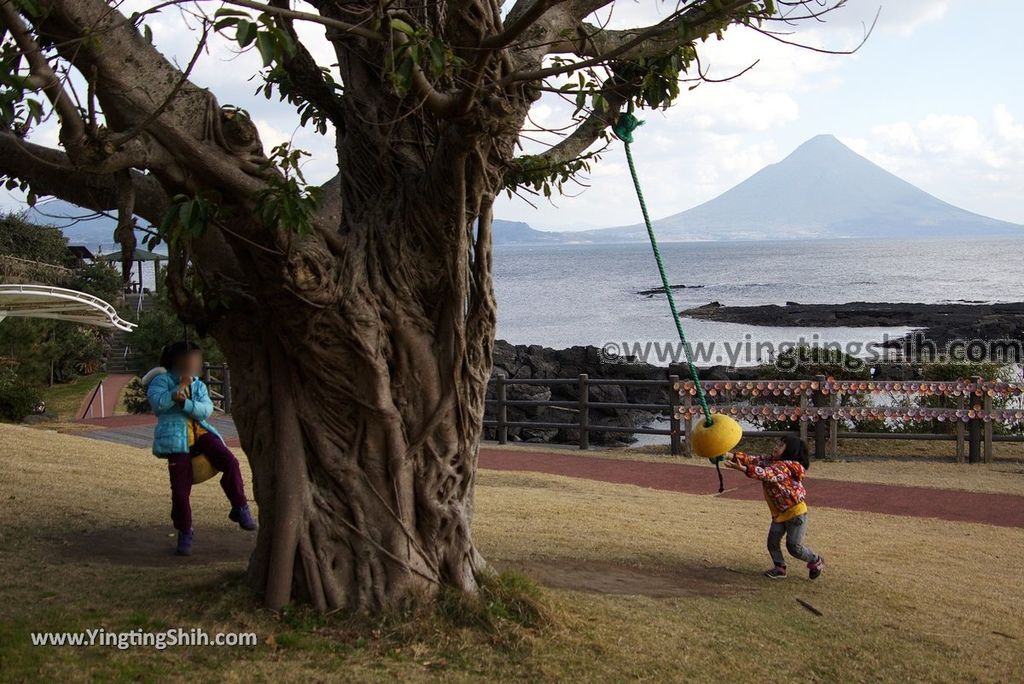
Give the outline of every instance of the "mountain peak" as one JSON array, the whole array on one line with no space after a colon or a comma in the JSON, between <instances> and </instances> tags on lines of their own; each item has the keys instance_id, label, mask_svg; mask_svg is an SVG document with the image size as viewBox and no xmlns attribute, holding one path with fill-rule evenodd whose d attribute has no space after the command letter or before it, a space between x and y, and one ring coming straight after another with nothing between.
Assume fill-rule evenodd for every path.
<instances>
[{"instance_id":1,"label":"mountain peak","mask_svg":"<svg viewBox=\"0 0 1024 684\"><path fill-rule=\"evenodd\" d=\"M834 157L837 155L856 155L856 153L838 139L835 135L829 134L819 134L807 140L796 148L787 158L788 159L810 156L819 157Z\"/></svg>"},{"instance_id":2,"label":"mountain peak","mask_svg":"<svg viewBox=\"0 0 1024 684\"><path fill-rule=\"evenodd\" d=\"M948 235L1021 235L1021 227L974 214L946 203L894 175L848 147L832 134L821 134L808 139L780 162L765 167L746 180L715 198L690 210L656 221L655 225L665 240L689 240L844 237L934 237ZM640 225L628 227L632 234L643 237Z\"/></svg>"}]
</instances>

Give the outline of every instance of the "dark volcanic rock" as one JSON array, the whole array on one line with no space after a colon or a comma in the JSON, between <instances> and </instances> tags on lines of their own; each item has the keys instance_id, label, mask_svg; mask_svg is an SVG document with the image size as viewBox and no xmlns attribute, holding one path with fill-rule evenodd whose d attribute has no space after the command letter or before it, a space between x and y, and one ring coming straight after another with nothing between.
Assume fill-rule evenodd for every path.
<instances>
[{"instance_id":1,"label":"dark volcanic rock","mask_svg":"<svg viewBox=\"0 0 1024 684\"><path fill-rule=\"evenodd\" d=\"M733 307L715 302L683 312L686 316L703 319L762 326L818 328L823 327L907 327L921 329L926 339L938 345L945 345L954 340L1021 340L1024 336L1024 303L999 303L991 304L957 303L936 304L855 302L843 304L801 304L789 302L784 306L773 305ZM888 346L905 347L907 340L888 340Z\"/></svg>"},{"instance_id":2,"label":"dark volcanic rock","mask_svg":"<svg viewBox=\"0 0 1024 684\"><path fill-rule=\"evenodd\" d=\"M637 291L636 294L650 297L657 295L664 294L666 288L662 287L658 287L656 288L648 289ZM687 285L682 284L678 285L671 285L669 290L696 289L701 289L705 287L704 285Z\"/></svg>"},{"instance_id":3,"label":"dark volcanic rock","mask_svg":"<svg viewBox=\"0 0 1024 684\"><path fill-rule=\"evenodd\" d=\"M665 379L680 369L659 367L644 363L611 362L596 346L578 346L560 350L533 345L515 345L499 340L495 344L493 376L501 375L507 378L506 393L507 400L522 400L575 402L579 401L579 387L575 383L549 387L515 383L522 379L578 378L583 372L595 379L652 380ZM590 401L596 403L669 403L669 389L603 384L590 386ZM578 423L578 410L574 407L535 407L509 406L506 414L510 422ZM637 409L610 409L594 407L590 409L590 424L620 427L643 427L656 418L651 412ZM509 429L509 439L516 441L574 442L578 440L578 431L571 428L556 429L515 427ZM633 441L631 434L627 433L591 433L591 444L619 444ZM496 418L491 404L486 413L486 419ZM493 382L488 391L488 398L495 398ZM485 437L495 437L494 429L487 429Z\"/></svg>"},{"instance_id":4,"label":"dark volcanic rock","mask_svg":"<svg viewBox=\"0 0 1024 684\"><path fill-rule=\"evenodd\" d=\"M664 380L674 375L682 379L690 378L689 368L684 364L672 364L667 368L636 361L628 362L610 360L595 346L577 346L559 350L533 345L514 345L499 339L495 345L492 378L500 375L506 377L506 398L510 401L554 401L574 403L579 401L579 387L577 383L548 386L515 382L527 379L576 379L585 372L591 379L614 380ZM668 404L670 399L668 387L641 387L611 383L590 385L590 403ZM589 412L590 424L629 428L650 426L655 420L668 418L668 410L660 414L642 409L613 409L591 406ZM507 406L508 422L536 422L578 425L578 408L571 406ZM572 428L509 427L508 432L509 441L576 443L579 431ZM758 369L753 367L735 368L716 366L697 369L701 380L750 380L758 377ZM635 441L629 432L591 433L591 443L597 445L614 445ZM485 417L488 421L496 418L494 404L488 404ZM494 428L486 428L484 437L491 439L497 437ZM494 382L488 388L488 399L496 398Z\"/></svg>"}]
</instances>

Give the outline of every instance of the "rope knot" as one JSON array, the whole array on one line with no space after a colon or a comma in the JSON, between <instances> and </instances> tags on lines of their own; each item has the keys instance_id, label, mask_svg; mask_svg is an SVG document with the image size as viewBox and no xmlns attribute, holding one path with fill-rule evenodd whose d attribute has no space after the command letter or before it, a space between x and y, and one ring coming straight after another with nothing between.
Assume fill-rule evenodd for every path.
<instances>
[{"instance_id":1,"label":"rope knot","mask_svg":"<svg viewBox=\"0 0 1024 684\"><path fill-rule=\"evenodd\" d=\"M633 133L639 126L643 125L643 121L639 120L632 114L627 112L621 114L613 125L613 131L617 137L625 143L629 144L633 142Z\"/></svg>"}]
</instances>

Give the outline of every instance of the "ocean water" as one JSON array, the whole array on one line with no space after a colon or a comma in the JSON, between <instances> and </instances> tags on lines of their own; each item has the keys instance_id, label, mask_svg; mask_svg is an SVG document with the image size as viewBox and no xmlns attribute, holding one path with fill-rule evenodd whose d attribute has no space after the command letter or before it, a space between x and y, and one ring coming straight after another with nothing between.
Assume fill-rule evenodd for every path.
<instances>
[{"instance_id":1,"label":"ocean water","mask_svg":"<svg viewBox=\"0 0 1024 684\"><path fill-rule=\"evenodd\" d=\"M716 301L726 305L783 304L789 300L804 303L841 303L854 301L935 303L957 301L983 302L1024 301L1024 276L1021 265L1022 239L854 240L687 243L665 243L661 249L672 284L698 285L703 287L674 291L680 310ZM576 345L608 346L611 351L636 343L665 345L669 355L678 354L675 329L664 296L645 297L635 292L661 286L649 244L609 245L501 246L494 249L495 288L498 305L498 337L517 344L537 344L558 348ZM906 328L842 328L812 329L752 326L685 319L684 326L691 343L704 348L700 365L731 362L744 366L770 359L768 346L810 342L839 344L858 356L858 344L905 334Z\"/></svg>"}]
</instances>

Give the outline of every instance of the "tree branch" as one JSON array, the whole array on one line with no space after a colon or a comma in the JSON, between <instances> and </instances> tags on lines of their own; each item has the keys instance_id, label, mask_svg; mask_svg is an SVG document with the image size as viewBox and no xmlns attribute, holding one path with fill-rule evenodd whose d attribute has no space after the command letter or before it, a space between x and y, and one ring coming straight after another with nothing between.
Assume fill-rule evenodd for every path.
<instances>
[{"instance_id":1,"label":"tree branch","mask_svg":"<svg viewBox=\"0 0 1024 684\"><path fill-rule=\"evenodd\" d=\"M0 18L28 63L30 71L28 82L31 87L44 91L60 118L60 139L69 149L77 147L85 136L85 125L78 110L65 91L60 80L54 71L16 9L12 0L3 0L0 4Z\"/></svg>"},{"instance_id":2,"label":"tree branch","mask_svg":"<svg viewBox=\"0 0 1024 684\"><path fill-rule=\"evenodd\" d=\"M540 159L549 166L554 167L580 158L601 136L604 131L613 124L628 99L627 94L610 87L604 94L604 107L599 111L594 111L567 136L557 144L537 155L529 155L534 159Z\"/></svg>"},{"instance_id":3,"label":"tree branch","mask_svg":"<svg viewBox=\"0 0 1024 684\"><path fill-rule=\"evenodd\" d=\"M440 92L430 82L420 65L415 63L412 70L412 88L415 95L426 108L435 114L442 117L454 115L458 112L460 101L458 95ZM409 40L405 34L397 30L392 32L393 38L398 45L407 45Z\"/></svg>"},{"instance_id":4,"label":"tree branch","mask_svg":"<svg viewBox=\"0 0 1024 684\"><path fill-rule=\"evenodd\" d=\"M290 84L298 94L318 109L337 127L342 127L344 111L333 87L325 78L314 58L300 39L294 27L293 19L285 15L277 15L278 22L291 37L296 49L295 54L282 60L281 67L289 74ZM288 0L271 0L271 5L281 9L287 9Z\"/></svg>"},{"instance_id":5,"label":"tree branch","mask_svg":"<svg viewBox=\"0 0 1024 684\"><path fill-rule=\"evenodd\" d=\"M684 45L706 37L722 24L732 21L744 10L750 7L750 0L730 0L709 8L707 3L692 5L651 26L633 29L609 30L590 24L582 23L579 28L587 38L581 41L567 41L549 47L549 53L568 53L583 57L591 57L604 61L614 58L624 60L658 56Z\"/></svg>"},{"instance_id":6,"label":"tree branch","mask_svg":"<svg viewBox=\"0 0 1024 684\"><path fill-rule=\"evenodd\" d=\"M35 194L42 196L53 196L78 206L99 212L117 210L119 192L114 176L110 174L93 174L75 168L66 154L62 151L27 142L10 132L0 132L0 174L27 181ZM134 212L152 223L160 223L168 205L168 197L158 181L152 176L132 170L131 178L134 194Z\"/></svg>"},{"instance_id":7,"label":"tree branch","mask_svg":"<svg viewBox=\"0 0 1024 684\"><path fill-rule=\"evenodd\" d=\"M243 7L287 18L312 22L347 33L374 41L385 42L387 37L377 32L358 25L352 24L318 14L289 9L247 0L221 0L226 4Z\"/></svg>"},{"instance_id":8,"label":"tree branch","mask_svg":"<svg viewBox=\"0 0 1024 684\"><path fill-rule=\"evenodd\" d=\"M498 49L506 47L514 42L527 30L536 23L547 10L568 0L535 0L527 5L528 0L521 0L510 10L503 30L497 34L484 38L480 47L486 49Z\"/></svg>"}]
</instances>

